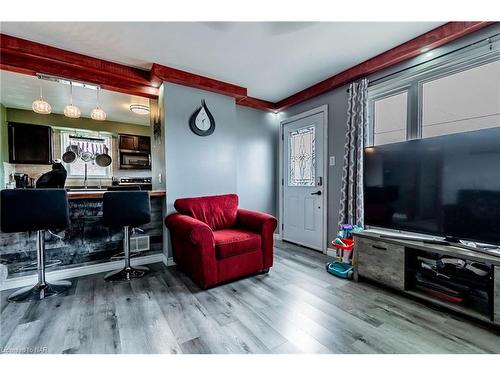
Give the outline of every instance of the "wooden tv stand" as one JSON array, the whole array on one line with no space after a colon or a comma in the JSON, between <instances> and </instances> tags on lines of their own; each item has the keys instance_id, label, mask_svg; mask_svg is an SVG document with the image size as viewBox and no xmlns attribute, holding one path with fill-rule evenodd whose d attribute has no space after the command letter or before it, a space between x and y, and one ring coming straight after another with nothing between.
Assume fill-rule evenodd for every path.
<instances>
[{"instance_id":1,"label":"wooden tv stand","mask_svg":"<svg viewBox=\"0 0 500 375\"><path fill-rule=\"evenodd\" d=\"M370 280L399 291L407 295L474 318L493 325L500 328L500 257L485 254L457 247L426 243L410 240L383 238L379 234L368 231L354 234L355 244L353 259L354 269L354 280L365 279ZM421 254L428 255L444 255L482 263L491 267L492 275L488 282L488 305L481 309L451 302L436 298L418 289L414 284L415 271L412 265L415 258Z\"/></svg>"}]
</instances>

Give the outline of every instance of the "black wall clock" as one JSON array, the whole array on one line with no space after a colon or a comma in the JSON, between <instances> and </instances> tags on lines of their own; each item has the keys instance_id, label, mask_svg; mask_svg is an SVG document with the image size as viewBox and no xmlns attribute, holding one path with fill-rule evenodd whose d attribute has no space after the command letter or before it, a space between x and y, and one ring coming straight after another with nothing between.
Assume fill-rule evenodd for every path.
<instances>
[{"instance_id":1,"label":"black wall clock","mask_svg":"<svg viewBox=\"0 0 500 375\"><path fill-rule=\"evenodd\" d=\"M192 131L196 134L200 136L206 136L210 135L214 132L215 128L215 121L204 100L202 98L201 103L201 107L196 110L191 116L189 120L189 125Z\"/></svg>"}]
</instances>

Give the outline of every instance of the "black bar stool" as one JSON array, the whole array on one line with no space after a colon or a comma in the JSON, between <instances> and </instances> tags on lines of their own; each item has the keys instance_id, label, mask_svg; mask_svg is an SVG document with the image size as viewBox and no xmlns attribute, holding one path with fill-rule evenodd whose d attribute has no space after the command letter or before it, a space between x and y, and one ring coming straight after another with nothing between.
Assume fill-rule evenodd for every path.
<instances>
[{"instance_id":1,"label":"black bar stool","mask_svg":"<svg viewBox=\"0 0 500 375\"><path fill-rule=\"evenodd\" d=\"M145 267L131 267L130 262L130 228L149 223L151 220L151 214L149 193L145 191L116 191L112 192L107 192L103 194L103 225L109 227L123 227L124 231L124 237L123 244L125 264L124 268L120 270L111 272L105 276L105 280L110 281L123 281L142 277L149 270Z\"/></svg>"},{"instance_id":2,"label":"black bar stool","mask_svg":"<svg viewBox=\"0 0 500 375\"><path fill-rule=\"evenodd\" d=\"M56 281L49 283L45 281L45 231L65 229L69 226L69 211L66 191L62 189L14 189L14 190L1 190L1 221L0 225L2 232L9 233L37 231L37 259L38 281L35 286L23 288L15 292L8 297L8 302L23 302L40 300L63 292L71 286L71 281Z\"/></svg>"}]
</instances>

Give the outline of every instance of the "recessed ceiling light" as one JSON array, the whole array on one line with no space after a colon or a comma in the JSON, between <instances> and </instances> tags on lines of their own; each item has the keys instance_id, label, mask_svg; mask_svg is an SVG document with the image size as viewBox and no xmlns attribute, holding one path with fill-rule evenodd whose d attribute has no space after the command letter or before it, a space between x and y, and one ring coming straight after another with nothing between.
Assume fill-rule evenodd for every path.
<instances>
[{"instance_id":1,"label":"recessed ceiling light","mask_svg":"<svg viewBox=\"0 0 500 375\"><path fill-rule=\"evenodd\" d=\"M133 112L140 115L145 115L149 114L150 110L149 106L145 105L137 104L133 104L129 107L132 112Z\"/></svg>"}]
</instances>

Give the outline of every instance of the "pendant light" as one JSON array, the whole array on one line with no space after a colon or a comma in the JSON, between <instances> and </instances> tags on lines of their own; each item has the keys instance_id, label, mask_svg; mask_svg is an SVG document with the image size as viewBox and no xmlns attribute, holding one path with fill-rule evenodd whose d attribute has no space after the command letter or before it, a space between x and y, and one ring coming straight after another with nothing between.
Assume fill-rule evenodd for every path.
<instances>
[{"instance_id":1,"label":"pendant light","mask_svg":"<svg viewBox=\"0 0 500 375\"><path fill-rule=\"evenodd\" d=\"M40 98L37 100L33 101L32 106L32 108L35 113L42 114L50 114L51 112L51 108L50 104L43 99L42 85L40 81Z\"/></svg>"},{"instance_id":2,"label":"pendant light","mask_svg":"<svg viewBox=\"0 0 500 375\"><path fill-rule=\"evenodd\" d=\"M100 88L97 88L97 103L96 108L94 108L91 112L91 118L94 120L99 121L103 121L106 119L106 115L105 111L100 108L99 105L99 96Z\"/></svg>"},{"instance_id":3,"label":"pendant light","mask_svg":"<svg viewBox=\"0 0 500 375\"><path fill-rule=\"evenodd\" d=\"M67 105L64 109L64 114L66 117L73 118L79 118L81 114L81 113L80 109L76 106L73 105L72 96L72 84L70 81L70 105Z\"/></svg>"}]
</instances>

